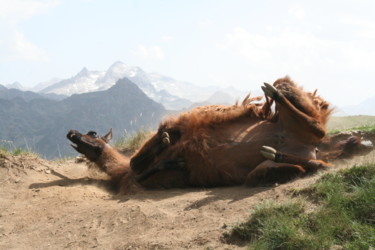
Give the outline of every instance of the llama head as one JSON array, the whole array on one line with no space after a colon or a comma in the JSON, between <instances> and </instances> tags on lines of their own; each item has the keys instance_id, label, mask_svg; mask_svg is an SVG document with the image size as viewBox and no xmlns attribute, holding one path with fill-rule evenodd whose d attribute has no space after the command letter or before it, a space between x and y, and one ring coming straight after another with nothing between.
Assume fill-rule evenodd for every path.
<instances>
[{"instance_id":1,"label":"llama head","mask_svg":"<svg viewBox=\"0 0 375 250\"><path fill-rule=\"evenodd\" d=\"M112 129L105 135L99 137L95 131L90 131L86 134L82 134L75 130L70 130L67 135L67 138L72 142L71 146L78 152L86 156L89 160L94 162L99 159L101 155L103 150L107 144L112 138Z\"/></svg>"}]
</instances>

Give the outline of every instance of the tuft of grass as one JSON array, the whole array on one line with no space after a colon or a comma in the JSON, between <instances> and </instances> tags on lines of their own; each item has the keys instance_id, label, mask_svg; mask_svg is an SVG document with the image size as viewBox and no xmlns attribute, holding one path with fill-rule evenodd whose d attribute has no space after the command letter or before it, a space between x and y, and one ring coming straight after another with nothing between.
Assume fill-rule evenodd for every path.
<instances>
[{"instance_id":1,"label":"tuft of grass","mask_svg":"<svg viewBox=\"0 0 375 250\"><path fill-rule=\"evenodd\" d=\"M114 146L120 151L124 153L128 153L131 154L135 152L149 137L151 133L151 131L145 130L141 130L131 135L126 135L117 141L115 142Z\"/></svg>"},{"instance_id":2,"label":"tuft of grass","mask_svg":"<svg viewBox=\"0 0 375 250\"><path fill-rule=\"evenodd\" d=\"M0 153L4 155L18 156L25 155L37 155L36 153L29 150L22 149L20 148L16 148L12 150L8 149L4 147L0 147Z\"/></svg>"},{"instance_id":3,"label":"tuft of grass","mask_svg":"<svg viewBox=\"0 0 375 250\"><path fill-rule=\"evenodd\" d=\"M335 129L329 130L328 134L334 134L346 131L359 131L373 134L374 132L375 134L375 125L361 125L363 126L358 126L350 128L342 129Z\"/></svg>"},{"instance_id":4,"label":"tuft of grass","mask_svg":"<svg viewBox=\"0 0 375 250\"><path fill-rule=\"evenodd\" d=\"M228 237L236 237L249 242L249 247L255 249L328 249L339 246L345 249L368 249L375 246L375 163L362 166L357 166L331 174L327 174L321 177L314 185L299 192L302 200L282 204L266 203L256 208L249 219L245 222L233 227ZM309 201L317 203L317 207L312 213L306 213L305 209Z\"/></svg>"},{"instance_id":5,"label":"tuft of grass","mask_svg":"<svg viewBox=\"0 0 375 250\"><path fill-rule=\"evenodd\" d=\"M4 155L18 156L23 155L38 155L34 152L30 150L32 149L29 148L25 149L18 147L15 146L13 142L13 141L4 140L0 140L0 153Z\"/></svg>"},{"instance_id":6,"label":"tuft of grass","mask_svg":"<svg viewBox=\"0 0 375 250\"><path fill-rule=\"evenodd\" d=\"M314 243L309 235L305 235L300 229L306 219L306 216L299 217L304 214L304 207L302 202L291 202L284 204L266 203L255 208L249 220L234 227L231 233L231 237L239 238L250 242L251 243L250 247L257 249L314 249Z\"/></svg>"}]
</instances>

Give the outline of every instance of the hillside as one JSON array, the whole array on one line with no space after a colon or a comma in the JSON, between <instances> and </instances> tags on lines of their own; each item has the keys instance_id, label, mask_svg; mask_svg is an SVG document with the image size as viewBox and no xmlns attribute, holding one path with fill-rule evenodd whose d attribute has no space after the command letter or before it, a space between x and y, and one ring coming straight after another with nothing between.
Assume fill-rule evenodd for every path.
<instances>
[{"instance_id":1,"label":"hillside","mask_svg":"<svg viewBox=\"0 0 375 250\"><path fill-rule=\"evenodd\" d=\"M247 249L243 242L228 242L223 239L223 234L229 232L233 226L248 219L251 210L266 201L280 202L289 201L291 191L307 187L318 179L320 174L297 180L285 184L268 187L249 188L241 186L236 187L201 189L181 189L142 191L128 196L116 195L106 177L89 168L83 163L76 163L72 161L46 161L31 155L11 156L0 153L0 249L153 249ZM363 162L375 161L374 151L369 155L349 161L336 163L336 169L342 168Z\"/></svg>"},{"instance_id":2,"label":"hillside","mask_svg":"<svg viewBox=\"0 0 375 250\"><path fill-rule=\"evenodd\" d=\"M133 83L127 79L120 79L114 86L107 90L71 96L61 101L57 101L44 98L31 98L27 101L20 97L9 99L0 99L0 137L2 141L0 146L4 146L13 149L18 147L30 149L44 157L51 158L62 157L74 154L67 142L65 136L70 129L75 129L84 131L89 130L95 130L100 134L104 134L111 128L113 128L115 139L127 133L132 133L142 128L148 129L156 127L161 119L167 113L162 105L155 102L149 98Z\"/></svg>"}]
</instances>

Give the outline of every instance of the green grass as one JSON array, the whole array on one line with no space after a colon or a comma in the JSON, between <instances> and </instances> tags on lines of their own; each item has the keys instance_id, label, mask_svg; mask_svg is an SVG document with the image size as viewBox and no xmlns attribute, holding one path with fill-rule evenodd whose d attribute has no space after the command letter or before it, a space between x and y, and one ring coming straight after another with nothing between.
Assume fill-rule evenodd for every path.
<instances>
[{"instance_id":1,"label":"green grass","mask_svg":"<svg viewBox=\"0 0 375 250\"><path fill-rule=\"evenodd\" d=\"M120 151L126 153L130 153L130 154L136 151L149 137L151 133L151 132L147 130L141 130L131 135L127 135L115 142L114 146Z\"/></svg>"},{"instance_id":2,"label":"green grass","mask_svg":"<svg viewBox=\"0 0 375 250\"><path fill-rule=\"evenodd\" d=\"M298 199L283 204L267 203L255 208L250 218L245 222L237 225L225 236L230 238L234 237L248 242L250 249L329 249L336 245L346 249L368 249L375 246L375 164L369 164L364 166L358 166L332 174L326 174L310 187L293 193L298 195ZM314 207L313 212L306 213L307 207Z\"/></svg>"},{"instance_id":3,"label":"green grass","mask_svg":"<svg viewBox=\"0 0 375 250\"><path fill-rule=\"evenodd\" d=\"M354 127L343 129L333 129L328 132L329 134L333 134L345 131L358 131L370 133L375 133L375 125L364 125L360 126Z\"/></svg>"},{"instance_id":4,"label":"green grass","mask_svg":"<svg viewBox=\"0 0 375 250\"><path fill-rule=\"evenodd\" d=\"M375 125L375 116L369 116L360 115L356 116L349 116L337 117L333 116L329 119L328 124L328 129L329 131L334 130L342 131L343 130L349 130L353 128L362 127L374 127Z\"/></svg>"},{"instance_id":5,"label":"green grass","mask_svg":"<svg viewBox=\"0 0 375 250\"><path fill-rule=\"evenodd\" d=\"M4 140L0 140L0 153L4 155L10 155L14 156L25 155L37 155L36 153L31 151L31 149L27 148L28 149L23 149L14 145L13 141Z\"/></svg>"},{"instance_id":6,"label":"green grass","mask_svg":"<svg viewBox=\"0 0 375 250\"><path fill-rule=\"evenodd\" d=\"M29 150L25 150L20 148L15 148L12 150L8 149L4 147L0 147L0 154L7 155L17 156L24 155L37 155L36 153Z\"/></svg>"}]
</instances>

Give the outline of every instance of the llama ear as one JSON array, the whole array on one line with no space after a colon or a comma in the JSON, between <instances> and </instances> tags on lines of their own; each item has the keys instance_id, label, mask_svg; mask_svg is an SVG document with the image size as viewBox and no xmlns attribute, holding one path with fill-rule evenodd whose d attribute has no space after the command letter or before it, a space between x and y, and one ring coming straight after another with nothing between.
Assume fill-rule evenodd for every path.
<instances>
[{"instance_id":1,"label":"llama ear","mask_svg":"<svg viewBox=\"0 0 375 250\"><path fill-rule=\"evenodd\" d=\"M112 138L112 128L110 128L109 132L105 135L101 137L107 144Z\"/></svg>"}]
</instances>

